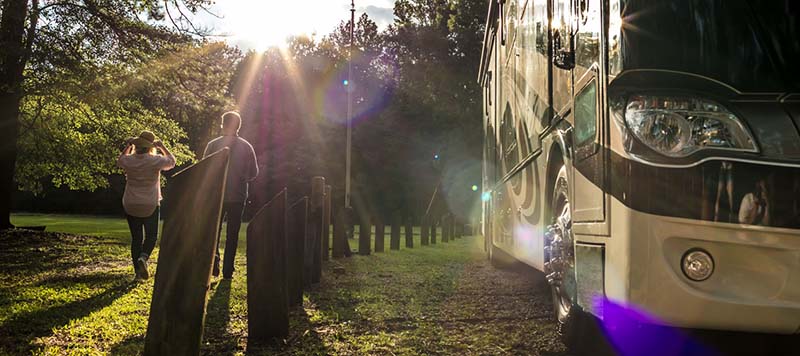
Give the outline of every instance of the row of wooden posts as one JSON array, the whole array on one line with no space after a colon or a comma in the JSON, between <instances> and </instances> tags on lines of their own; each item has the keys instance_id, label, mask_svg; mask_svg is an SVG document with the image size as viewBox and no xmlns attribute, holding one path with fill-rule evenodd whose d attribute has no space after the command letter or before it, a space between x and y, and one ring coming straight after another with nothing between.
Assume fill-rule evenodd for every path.
<instances>
[{"instance_id":1,"label":"row of wooden posts","mask_svg":"<svg viewBox=\"0 0 800 356\"><path fill-rule=\"evenodd\" d=\"M164 224L145 343L145 355L199 355L216 243L229 151L225 149L172 176L170 184L173 213L166 216ZM248 325L248 345L264 343L289 336L289 308L302 304L304 290L319 282L322 276L322 260L329 260L331 251L334 258L350 256L350 248L347 240L344 215L341 211L332 222L331 186L325 184L325 177L313 177L311 184L311 194L291 203L287 201L287 190L283 190L257 211L248 226L246 240ZM430 216L423 217L420 232L422 245L437 244L437 225L442 226L442 243L463 236L465 227L448 213L437 220ZM358 251L362 255L369 255L372 230L370 221L362 221L360 225ZM384 252L385 225L376 222L374 252ZM390 250L400 250L401 224L391 224ZM414 248L412 223L408 220L405 224L405 248ZM330 227L333 226L333 246L329 246Z\"/></svg>"},{"instance_id":2,"label":"row of wooden posts","mask_svg":"<svg viewBox=\"0 0 800 356\"><path fill-rule=\"evenodd\" d=\"M442 229L442 233L441 242L448 242L453 239L462 237L464 233L464 225L459 223L452 215L447 214L441 217L440 223L428 217L423 218L420 228L420 243L424 246L437 243L437 230L440 225ZM362 220L360 224L358 243L358 253L361 255L369 255L371 251L371 243L372 225L370 221ZM375 229L374 252L384 252L384 242L386 230L386 226L378 220L375 224ZM401 239L401 224L398 222L390 226L390 250L399 250ZM414 248L413 231L413 224L409 221L404 224L405 248Z\"/></svg>"},{"instance_id":3,"label":"row of wooden posts","mask_svg":"<svg viewBox=\"0 0 800 356\"><path fill-rule=\"evenodd\" d=\"M302 305L304 290L321 281L322 261L330 259L330 228L332 220L331 186L325 184L325 177L313 177L311 187L311 198L304 197L290 204L286 201L287 193L285 189L264 206L253 218L247 228L247 256L248 344L261 343L288 336L289 328L288 312L290 307ZM350 248L347 240L344 214L340 213L334 221L332 258L339 258L349 254ZM463 237L464 227L450 214L441 218L442 242ZM369 221L363 220L360 224L358 243L358 254L369 255L371 251L372 227ZM427 222L433 219L423 219L420 232L422 245L437 244L437 224ZM375 226L374 252L384 252L385 225L379 222ZM398 223L391 225L390 250L400 250L401 227ZM405 248L413 248L413 225L409 220L405 225Z\"/></svg>"}]
</instances>

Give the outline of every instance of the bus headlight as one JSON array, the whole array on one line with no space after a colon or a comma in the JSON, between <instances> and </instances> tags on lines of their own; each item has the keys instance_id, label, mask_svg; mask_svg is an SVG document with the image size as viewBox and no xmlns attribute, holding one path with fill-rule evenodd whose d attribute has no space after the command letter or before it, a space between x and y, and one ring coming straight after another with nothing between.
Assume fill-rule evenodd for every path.
<instances>
[{"instance_id":1,"label":"bus headlight","mask_svg":"<svg viewBox=\"0 0 800 356\"><path fill-rule=\"evenodd\" d=\"M709 278L714 271L714 261L709 253L701 249L693 249L686 252L683 256L681 263L682 270L686 277L693 281L703 281Z\"/></svg>"},{"instance_id":2,"label":"bus headlight","mask_svg":"<svg viewBox=\"0 0 800 356\"><path fill-rule=\"evenodd\" d=\"M687 98L654 96L633 96L628 100L624 114L625 124L632 134L642 143L653 150L668 157L684 157L703 149L718 149L757 152L754 139L740 119L720 105L708 100Z\"/></svg>"}]
</instances>

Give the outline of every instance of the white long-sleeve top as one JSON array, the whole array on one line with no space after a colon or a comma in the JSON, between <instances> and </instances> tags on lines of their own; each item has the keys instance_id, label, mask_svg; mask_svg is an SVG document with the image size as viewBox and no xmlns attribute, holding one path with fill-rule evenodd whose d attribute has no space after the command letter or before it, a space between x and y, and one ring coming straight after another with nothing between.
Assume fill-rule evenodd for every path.
<instances>
[{"instance_id":1,"label":"white long-sleeve top","mask_svg":"<svg viewBox=\"0 0 800 356\"><path fill-rule=\"evenodd\" d=\"M162 199L160 185L160 172L163 170L169 170L175 166L175 158L171 155L166 156L150 154L132 154L120 156L117 163L119 167L124 170L126 177L126 185L123 197L123 207L127 214L137 217L147 217L153 214Z\"/></svg>"}]
</instances>

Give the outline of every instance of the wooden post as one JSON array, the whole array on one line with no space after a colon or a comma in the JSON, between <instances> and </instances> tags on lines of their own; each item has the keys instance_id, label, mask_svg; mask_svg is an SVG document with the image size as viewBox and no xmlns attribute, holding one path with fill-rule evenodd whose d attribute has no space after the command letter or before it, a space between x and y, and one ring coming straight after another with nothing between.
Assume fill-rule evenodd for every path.
<instances>
[{"instance_id":1,"label":"wooden post","mask_svg":"<svg viewBox=\"0 0 800 356\"><path fill-rule=\"evenodd\" d=\"M428 216L424 216L421 220L420 232L421 240L421 245L425 246L429 244L429 231L428 222L429 218Z\"/></svg>"},{"instance_id":2,"label":"wooden post","mask_svg":"<svg viewBox=\"0 0 800 356\"><path fill-rule=\"evenodd\" d=\"M454 217L451 213L448 216L448 233L449 241L453 241L455 239L454 232Z\"/></svg>"},{"instance_id":3,"label":"wooden post","mask_svg":"<svg viewBox=\"0 0 800 356\"><path fill-rule=\"evenodd\" d=\"M288 238L288 259L287 263L288 295L290 306L302 305L304 284L304 265L305 243L307 239L307 235L308 197L303 197L296 202L289 208L287 232Z\"/></svg>"},{"instance_id":4,"label":"wooden post","mask_svg":"<svg viewBox=\"0 0 800 356\"><path fill-rule=\"evenodd\" d=\"M359 228L359 246L358 253L361 255L369 255L371 247L371 225L368 217L362 217Z\"/></svg>"},{"instance_id":5,"label":"wooden post","mask_svg":"<svg viewBox=\"0 0 800 356\"><path fill-rule=\"evenodd\" d=\"M350 257L351 253L345 225L344 209L341 209L338 214L336 214L334 218L333 235L333 258Z\"/></svg>"},{"instance_id":6,"label":"wooden post","mask_svg":"<svg viewBox=\"0 0 800 356\"><path fill-rule=\"evenodd\" d=\"M431 244L436 244L437 242L437 223L436 219L432 216L430 218L430 240Z\"/></svg>"},{"instance_id":7,"label":"wooden post","mask_svg":"<svg viewBox=\"0 0 800 356\"><path fill-rule=\"evenodd\" d=\"M258 211L247 227L247 287L248 327L248 346L268 342L275 338L280 339L285 338L288 334L289 321L288 316L288 302L287 267L286 254L287 250L286 227L286 204L287 194L285 189Z\"/></svg>"},{"instance_id":8,"label":"wooden post","mask_svg":"<svg viewBox=\"0 0 800 356\"><path fill-rule=\"evenodd\" d=\"M307 248L307 256L311 257L310 272L310 283L319 283L321 278L322 268L322 246L324 218L323 210L324 206L325 178L320 176L312 177L311 188L309 222L308 220L310 244Z\"/></svg>"},{"instance_id":9,"label":"wooden post","mask_svg":"<svg viewBox=\"0 0 800 356\"><path fill-rule=\"evenodd\" d=\"M325 185L325 193L323 211L323 219L322 242L322 260L326 261L330 259L331 224L332 214L331 207L332 209L332 187L329 185Z\"/></svg>"},{"instance_id":10,"label":"wooden post","mask_svg":"<svg viewBox=\"0 0 800 356\"><path fill-rule=\"evenodd\" d=\"M382 221L376 218L375 229L375 237L374 248L375 252L384 252L385 227Z\"/></svg>"},{"instance_id":11,"label":"wooden post","mask_svg":"<svg viewBox=\"0 0 800 356\"><path fill-rule=\"evenodd\" d=\"M397 218L393 223L391 227L390 248L392 250L399 250L400 248L400 222Z\"/></svg>"},{"instance_id":12,"label":"wooden post","mask_svg":"<svg viewBox=\"0 0 800 356\"><path fill-rule=\"evenodd\" d=\"M450 215L444 215L446 216L442 216L442 242L450 242L450 229L453 225L450 221Z\"/></svg>"},{"instance_id":13,"label":"wooden post","mask_svg":"<svg viewBox=\"0 0 800 356\"><path fill-rule=\"evenodd\" d=\"M144 348L144 355L199 355L206 309L207 293L210 288L211 273L218 236L218 228L227 173L229 150L224 149L171 176L168 197L172 211L165 217Z\"/></svg>"},{"instance_id":14,"label":"wooden post","mask_svg":"<svg viewBox=\"0 0 800 356\"><path fill-rule=\"evenodd\" d=\"M405 228L405 244L406 248L413 248L413 223L412 225L413 220L409 218L406 223Z\"/></svg>"}]
</instances>

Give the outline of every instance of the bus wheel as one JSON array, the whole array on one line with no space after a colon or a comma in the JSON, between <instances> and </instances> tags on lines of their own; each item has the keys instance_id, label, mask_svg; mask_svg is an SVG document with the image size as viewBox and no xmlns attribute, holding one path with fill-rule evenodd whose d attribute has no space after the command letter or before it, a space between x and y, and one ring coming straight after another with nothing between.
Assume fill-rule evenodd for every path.
<instances>
[{"instance_id":1,"label":"bus wheel","mask_svg":"<svg viewBox=\"0 0 800 356\"><path fill-rule=\"evenodd\" d=\"M569 197L569 187L566 172L566 166L561 166L554 187L550 213L550 223L545 234L545 261L544 270L547 280L551 287L554 311L558 324L558 333L565 345L572 351L578 351L585 318L584 313L579 306L575 303L577 294L575 275L575 268L574 245L572 233L572 224Z\"/></svg>"}]
</instances>

